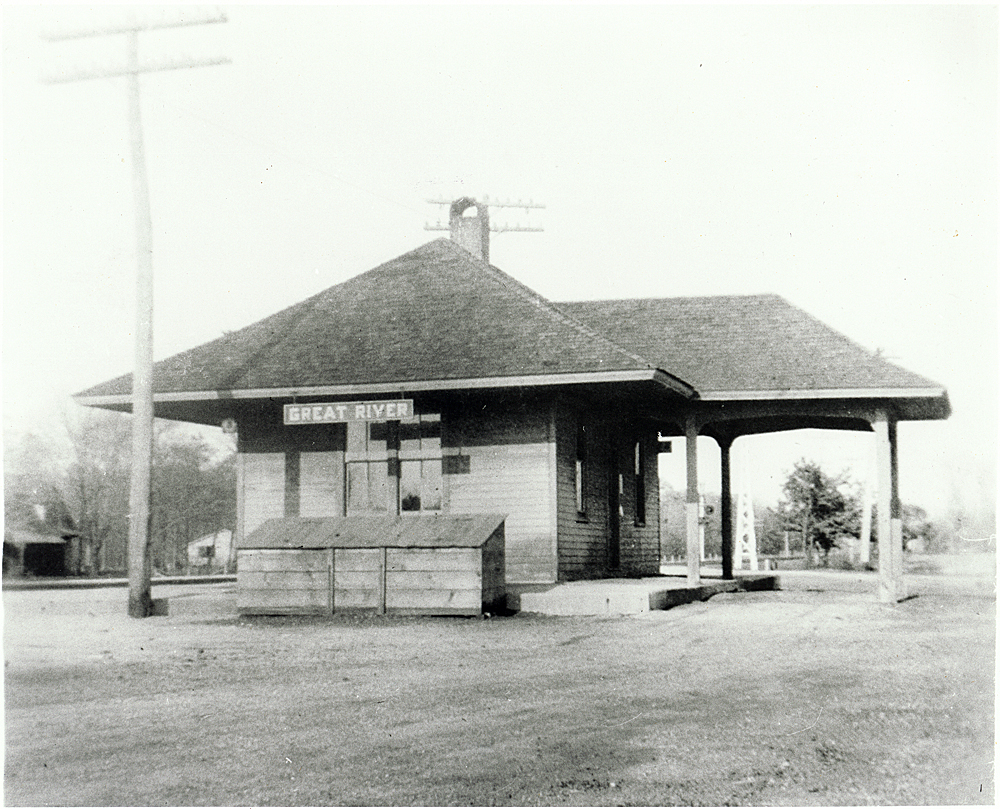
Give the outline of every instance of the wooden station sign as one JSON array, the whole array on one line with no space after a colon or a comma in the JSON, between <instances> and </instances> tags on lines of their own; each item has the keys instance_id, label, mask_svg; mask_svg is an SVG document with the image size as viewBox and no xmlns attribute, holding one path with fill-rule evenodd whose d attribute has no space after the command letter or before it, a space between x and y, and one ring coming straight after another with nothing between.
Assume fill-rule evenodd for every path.
<instances>
[{"instance_id":1,"label":"wooden station sign","mask_svg":"<svg viewBox=\"0 0 1000 809\"><path fill-rule=\"evenodd\" d=\"M411 418L414 414L413 400L409 399L327 403L293 404L284 405L284 425L292 425L334 423L357 421L387 421Z\"/></svg>"}]
</instances>

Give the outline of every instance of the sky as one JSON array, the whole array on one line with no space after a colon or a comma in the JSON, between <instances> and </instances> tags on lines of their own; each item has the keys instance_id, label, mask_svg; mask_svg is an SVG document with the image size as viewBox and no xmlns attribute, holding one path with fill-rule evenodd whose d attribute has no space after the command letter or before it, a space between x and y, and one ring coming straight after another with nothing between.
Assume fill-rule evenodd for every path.
<instances>
[{"instance_id":1,"label":"sky","mask_svg":"<svg viewBox=\"0 0 1000 809\"><path fill-rule=\"evenodd\" d=\"M167 21L225 10L227 23L162 29L140 35L140 58L226 56L228 65L146 74L141 79L143 129L152 214L155 287L154 350L158 360L237 329L440 236L424 227L447 217L430 199L533 200L545 209L493 208L491 221L544 229L492 235L491 262L551 300L776 293L865 346L947 387L953 408L950 420L899 425L901 499L942 515L957 504L995 509L997 429L997 9L986 5L692 5L327 6L137 7L139 20ZM125 61L123 36L49 42L40 34L92 29L123 18L124 7L3 5L3 419L5 435L53 429L70 393L132 370L135 242L125 81L119 78L51 84L41 80ZM772 501L792 463L803 456L866 480L874 445L871 434L800 431L740 439L734 446L735 486ZM717 452L706 451L702 475L706 489L718 491ZM661 466L670 485L683 486L683 450Z\"/></svg>"}]
</instances>

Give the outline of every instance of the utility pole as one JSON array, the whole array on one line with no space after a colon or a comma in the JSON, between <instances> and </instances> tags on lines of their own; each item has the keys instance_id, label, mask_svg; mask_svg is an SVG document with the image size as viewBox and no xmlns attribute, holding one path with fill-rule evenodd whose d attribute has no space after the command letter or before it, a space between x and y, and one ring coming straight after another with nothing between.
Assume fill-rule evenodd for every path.
<instances>
[{"instance_id":1,"label":"utility pole","mask_svg":"<svg viewBox=\"0 0 1000 809\"><path fill-rule=\"evenodd\" d=\"M153 362L153 295L152 228L141 119L139 74L144 73L225 64L231 60L220 58L196 60L187 58L153 63L139 63L138 36L140 32L157 29L226 22L226 16L220 13L211 16L187 17L143 23L133 20L97 29L44 34L43 38L52 42L122 34L126 36L126 64L119 68L86 70L75 74L46 78L47 83L61 83L100 78L127 77L129 127L133 169L132 186L136 225L137 269L135 367L133 377L132 436L132 457L128 551L128 576L129 582L128 615L136 619L152 615L150 539L153 432L152 366Z\"/></svg>"}]
</instances>

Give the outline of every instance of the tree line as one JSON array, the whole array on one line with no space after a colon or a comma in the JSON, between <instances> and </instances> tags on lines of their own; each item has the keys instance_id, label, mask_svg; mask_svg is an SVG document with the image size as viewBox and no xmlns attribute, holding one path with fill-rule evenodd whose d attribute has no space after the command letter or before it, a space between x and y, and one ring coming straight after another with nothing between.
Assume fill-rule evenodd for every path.
<instances>
[{"instance_id":1,"label":"tree line","mask_svg":"<svg viewBox=\"0 0 1000 809\"><path fill-rule=\"evenodd\" d=\"M782 495L776 506L755 507L755 528L758 555L768 557L804 556L807 564L827 565L853 542L860 539L863 515L863 490L845 474L829 475L814 461L800 459L788 474L782 488ZM929 519L925 510L917 506L902 505L903 545L930 553L953 551L956 538L955 529L943 521ZM665 487L661 492L661 548L664 557L682 557L686 555L685 493ZM705 523L705 550L707 556L721 556L721 500L718 494L705 496L706 511L710 512ZM872 505L869 537L876 539L877 507ZM736 502L733 505L734 524L736 519Z\"/></svg>"},{"instance_id":2,"label":"tree line","mask_svg":"<svg viewBox=\"0 0 1000 809\"><path fill-rule=\"evenodd\" d=\"M123 573L127 568L127 550L131 456L131 418L125 415L88 410L66 415L60 430L44 435L32 432L5 442L4 465L5 523L8 527L27 524L33 514L46 514L48 523L68 525L80 536L68 565L70 574L93 575ZM217 446L185 424L156 420L153 455L151 557L154 570L162 575L187 571L189 543L205 535L236 527L235 447Z\"/></svg>"}]
</instances>

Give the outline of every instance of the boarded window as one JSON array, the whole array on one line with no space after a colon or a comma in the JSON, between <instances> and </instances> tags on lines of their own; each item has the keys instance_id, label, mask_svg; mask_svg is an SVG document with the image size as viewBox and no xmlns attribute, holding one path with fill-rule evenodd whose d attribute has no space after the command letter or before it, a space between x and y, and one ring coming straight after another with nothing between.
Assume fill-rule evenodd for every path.
<instances>
[{"instance_id":1,"label":"boarded window","mask_svg":"<svg viewBox=\"0 0 1000 809\"><path fill-rule=\"evenodd\" d=\"M300 456L300 471L299 475L300 491L300 501L299 516L308 517L320 517L339 516L344 514L344 468L343 453L335 451L302 452Z\"/></svg>"},{"instance_id":2,"label":"boarded window","mask_svg":"<svg viewBox=\"0 0 1000 809\"><path fill-rule=\"evenodd\" d=\"M242 459L242 480L241 491L243 499L243 527L244 535L248 534L268 519L284 516L285 486L285 453L244 453Z\"/></svg>"},{"instance_id":3,"label":"boarded window","mask_svg":"<svg viewBox=\"0 0 1000 809\"><path fill-rule=\"evenodd\" d=\"M348 422L347 427L346 480L346 509L348 514L375 512L395 511L389 478L389 424L382 422Z\"/></svg>"}]
</instances>

